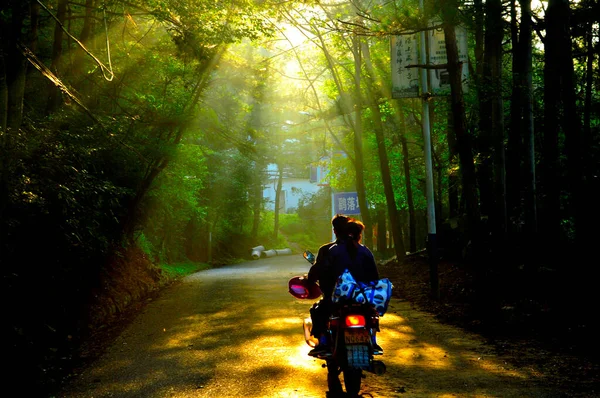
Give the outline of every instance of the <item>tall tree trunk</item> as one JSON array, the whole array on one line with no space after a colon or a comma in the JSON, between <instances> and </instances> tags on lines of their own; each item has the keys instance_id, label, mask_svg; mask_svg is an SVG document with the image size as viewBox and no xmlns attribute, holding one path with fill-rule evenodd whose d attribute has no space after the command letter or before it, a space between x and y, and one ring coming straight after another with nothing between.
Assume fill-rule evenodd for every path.
<instances>
[{"instance_id":1,"label":"tall tree trunk","mask_svg":"<svg viewBox=\"0 0 600 398\"><path fill-rule=\"evenodd\" d=\"M27 10L26 4L23 4L14 6L11 23L8 34L9 38L6 48L9 61L6 65L7 73L8 101L7 114L7 127L10 131L7 133L9 136L16 133L21 126L23 114L24 89L26 80L27 62L25 58L18 48L16 43L23 42L23 36L22 32Z\"/></svg>"},{"instance_id":2,"label":"tall tree trunk","mask_svg":"<svg viewBox=\"0 0 600 398\"><path fill-rule=\"evenodd\" d=\"M568 0L549 0L546 17L547 31L545 44L549 45L553 52L551 58L558 73L559 80L545 80L545 85L559 85L560 89L559 95L562 102L562 119L559 124L564 135L564 150L566 157L566 200L565 205L567 212L557 221L568 220L572 222L573 241L564 240L569 244L575 244L567 250L569 257L563 259L557 265L563 268L561 274L567 299L569 315L578 321L583 318L592 311L595 295L596 281L593 268L585 265L589 257L589 251L593 244L597 244L597 235L593 231L597 223L595 218L592 228L586 230L590 225L586 219L594 214L586 206L585 194L590 196L591 192L585 192L585 179L582 161L583 156L582 125L577 108L577 99L575 91L575 77L572 52L571 25L571 8ZM555 43L549 43L553 38Z\"/></svg>"},{"instance_id":3,"label":"tall tree trunk","mask_svg":"<svg viewBox=\"0 0 600 398\"><path fill-rule=\"evenodd\" d=\"M92 27L93 15L95 7L95 0L85 0L85 15L82 28L79 39L82 43L86 44L89 40L91 36L92 31Z\"/></svg>"},{"instance_id":4,"label":"tall tree trunk","mask_svg":"<svg viewBox=\"0 0 600 398\"><path fill-rule=\"evenodd\" d=\"M593 148L594 142L591 125L592 105L592 100L595 68L594 67L595 58L594 47L594 25L590 22L587 26L588 30L586 33L586 47L587 53L585 94L583 124L583 134L582 141L585 148ZM584 151L583 158L583 174L586 184L585 188L587 192L597 192L600 184L597 178L593 178L593 171L595 166L592 161L589 151ZM585 203L581 205L592 213L588 217L584 218L582 228L585 232L593 230L596 220L600 219L600 209L594 203L596 199L591 194L584 196ZM591 247L591 242L583 242L587 247ZM589 239L594 240L593 234L589 234Z\"/></svg>"},{"instance_id":5,"label":"tall tree trunk","mask_svg":"<svg viewBox=\"0 0 600 398\"><path fill-rule=\"evenodd\" d=\"M59 70L59 65L62 59L63 47L63 38L64 36L61 24L63 25L66 18L66 15L68 0L59 0L57 8L56 16L59 22L56 22L54 32L54 36L52 58L50 69L55 75L60 76ZM50 82L48 85L48 101L46 110L48 114L54 112L58 107L60 96L60 90L56 85Z\"/></svg>"},{"instance_id":6,"label":"tall tree trunk","mask_svg":"<svg viewBox=\"0 0 600 398\"><path fill-rule=\"evenodd\" d=\"M483 75L483 68L484 46L484 17L483 4L482 0L474 0L475 16L475 48L476 74L475 78L481 78Z\"/></svg>"},{"instance_id":7,"label":"tall tree trunk","mask_svg":"<svg viewBox=\"0 0 600 398\"><path fill-rule=\"evenodd\" d=\"M276 191L275 199L274 220L274 239L277 240L278 238L279 224L279 220L280 210L281 204L280 204L282 188L283 178L283 168L278 162L277 166L278 170L278 177Z\"/></svg>"},{"instance_id":8,"label":"tall tree trunk","mask_svg":"<svg viewBox=\"0 0 600 398\"><path fill-rule=\"evenodd\" d=\"M456 136L453 127L454 127L453 114L451 107L448 107L448 113L447 117L448 121L447 133L448 151L448 165L449 169L448 176L448 217L450 220L455 219L460 215L460 209L459 191L460 179L458 169L459 156L458 152Z\"/></svg>"},{"instance_id":9,"label":"tall tree trunk","mask_svg":"<svg viewBox=\"0 0 600 398\"><path fill-rule=\"evenodd\" d=\"M260 213L262 209L263 199L263 179L264 171L262 165L256 162L256 166L254 169L254 180L251 193L252 213L252 229L250 232L250 236L255 239L258 235L258 229L260 226Z\"/></svg>"},{"instance_id":10,"label":"tall tree trunk","mask_svg":"<svg viewBox=\"0 0 600 398\"><path fill-rule=\"evenodd\" d=\"M545 60L544 71L544 133L542 159L541 182L543 191L542 206L540 218L542 224L541 229L544 235L543 239L547 247L558 247L561 235L560 228L561 217L560 204L560 190L563 180L560 170L559 157L560 104L561 90L561 79L560 60L562 48L560 42L563 38L562 32L564 28L562 11L559 4L561 0L550 0L545 15L546 27L546 37L544 43L544 56ZM556 255L548 253L548 263L560 264Z\"/></svg>"},{"instance_id":11,"label":"tall tree trunk","mask_svg":"<svg viewBox=\"0 0 600 398\"><path fill-rule=\"evenodd\" d=\"M263 199L263 184L262 180L263 176L263 172L262 167L257 166L255 169L256 174L254 184L252 190L252 199L253 219L251 233L251 237L255 239L258 235L258 232L260 224L260 215L262 207Z\"/></svg>"},{"instance_id":12,"label":"tall tree trunk","mask_svg":"<svg viewBox=\"0 0 600 398\"><path fill-rule=\"evenodd\" d=\"M362 220L365 225L365 230L363 238L366 246L370 245L372 241L372 223L368 206L366 199L366 189L364 179L364 161L362 137L362 104L361 102L362 94L360 90L360 71L361 59L360 49L354 40L351 46L354 58L354 95L355 99L354 108L354 118L347 118L346 121L351 128L354 134L354 157L353 162L355 173L356 188ZM316 32L316 38L325 57L327 65L341 98L345 98L349 96L337 71L335 63L330 53L322 35ZM343 147L331 130L330 131L332 136L341 147ZM323 8L323 12L327 13L327 9Z\"/></svg>"},{"instance_id":13,"label":"tall tree trunk","mask_svg":"<svg viewBox=\"0 0 600 398\"><path fill-rule=\"evenodd\" d=\"M480 158L477 173L481 204L481 212L484 216L493 217L494 200L493 189L493 156L492 152L493 128L493 97L499 93L496 93L492 75L494 60L496 53L493 48L495 42L494 31L498 29L497 25L496 16L493 10L499 0L490 0L485 3L485 18L477 13L480 23L485 24L485 33L483 33L481 38L484 43L485 50L481 55L481 80L478 86L479 118L479 136L476 142L477 148L480 154Z\"/></svg>"},{"instance_id":14,"label":"tall tree trunk","mask_svg":"<svg viewBox=\"0 0 600 398\"><path fill-rule=\"evenodd\" d=\"M28 35L28 44L30 49L34 54L37 50L38 44L38 37L39 23L40 15L39 17L40 9L40 4L36 1L30 1L30 8L29 12L30 16L30 29Z\"/></svg>"},{"instance_id":15,"label":"tall tree trunk","mask_svg":"<svg viewBox=\"0 0 600 398\"><path fill-rule=\"evenodd\" d=\"M449 79L451 88L451 105L453 116L453 129L455 133L460 162L460 168L464 199L466 204L467 222L467 229L466 234L468 239L473 241L476 247L477 243L480 215L476 185L475 171L471 140L467 130L464 100L462 86L462 65L459 60L455 29L458 7L456 0L446 0L443 10L445 42L448 64Z\"/></svg>"},{"instance_id":16,"label":"tall tree trunk","mask_svg":"<svg viewBox=\"0 0 600 398\"><path fill-rule=\"evenodd\" d=\"M8 110L8 90L6 72L6 68L7 60L5 54L5 50L0 44L0 150L4 147L2 144L5 134L7 126ZM0 33L0 41L4 40Z\"/></svg>"},{"instance_id":17,"label":"tall tree trunk","mask_svg":"<svg viewBox=\"0 0 600 398\"><path fill-rule=\"evenodd\" d=\"M523 150L523 136L521 131L522 107L522 93L524 89L522 86L522 77L524 73L523 48L519 41L518 21L517 16L516 4L517 0L511 0L511 31L512 53L512 90L510 102L510 124L507 147L506 173L507 183L507 205L509 217L514 221L515 225L520 225L522 208L521 201L522 193L521 162ZM519 242L521 236L514 236Z\"/></svg>"},{"instance_id":18,"label":"tall tree trunk","mask_svg":"<svg viewBox=\"0 0 600 398\"><path fill-rule=\"evenodd\" d=\"M251 239L257 238L260 224L260 217L263 205L263 184L268 178L265 171L267 161L260 155L258 150L254 165L254 171L252 174L252 185L250 189L253 216L252 220ZM256 80L256 84L253 90L253 97L252 111L249 116L248 125L249 130L248 134L254 138L254 148L258 148L261 144L261 139L259 134L255 134L254 130L260 130L264 128L263 123L264 112L262 111L265 100L265 91L267 79L266 74L269 68L265 68L264 71L259 72ZM251 56L250 52L246 55Z\"/></svg>"},{"instance_id":19,"label":"tall tree trunk","mask_svg":"<svg viewBox=\"0 0 600 398\"><path fill-rule=\"evenodd\" d=\"M393 101L393 105L395 109L394 116L394 122L397 127L397 136L401 146L402 154L402 163L403 167L406 196L406 202L408 209L407 215L408 219L408 228L407 232L404 236L408 235L409 239L409 250L414 253L417 249L417 236L416 227L417 217L414 202L414 196L412 188L411 175L411 169L408 150L408 143L406 135L406 127L405 114L401 104L401 100ZM379 86L382 87L383 97L392 98L391 89L386 89L387 85L380 82ZM385 70L387 66L383 66L379 63L380 59L376 58L372 60L379 70ZM401 225L405 226L401 216L400 221Z\"/></svg>"},{"instance_id":20,"label":"tall tree trunk","mask_svg":"<svg viewBox=\"0 0 600 398\"><path fill-rule=\"evenodd\" d=\"M591 138L591 123L592 101L594 70L594 24L588 22L587 27L587 31L585 35L586 44L585 46L587 54L586 65L586 77L585 92L583 126L584 142L586 146L592 143L590 140Z\"/></svg>"},{"instance_id":21,"label":"tall tree trunk","mask_svg":"<svg viewBox=\"0 0 600 398\"><path fill-rule=\"evenodd\" d=\"M0 32L0 227L4 220L4 211L8 203L9 166L8 157L8 139L9 135L7 129L8 107L8 91L6 71L6 67L7 61L4 37L3 33ZM0 244L3 243L0 239Z\"/></svg>"},{"instance_id":22,"label":"tall tree trunk","mask_svg":"<svg viewBox=\"0 0 600 398\"><path fill-rule=\"evenodd\" d=\"M15 156L14 145L22 124L23 116L23 108L27 70L27 61L20 50L19 45L26 45L31 51L35 51L37 44L37 30L39 15L39 6L36 2L23 1L12 3L10 23L0 27L0 64L0 159L0 209L0 221L4 215L4 211L8 205L11 188L11 177ZM28 14L30 18L29 25L29 30L25 32L25 21Z\"/></svg>"},{"instance_id":23,"label":"tall tree trunk","mask_svg":"<svg viewBox=\"0 0 600 398\"><path fill-rule=\"evenodd\" d=\"M402 149L403 159L403 165L405 180L405 186L409 216L409 248L411 252L416 252L417 249L416 216L411 179L411 170L408 149L408 144L406 136L406 125L403 111L398 106L397 112L399 119L399 131L398 133Z\"/></svg>"},{"instance_id":24,"label":"tall tree trunk","mask_svg":"<svg viewBox=\"0 0 600 398\"><path fill-rule=\"evenodd\" d=\"M85 11L82 29L79 38L80 42L87 46L91 45L90 44L95 23L95 20L96 0L85 0ZM88 56L83 49L78 46L74 46L74 54L71 73L76 81L75 87L79 89L83 88L83 82L87 79L87 75L84 71L83 64L84 66L86 58Z\"/></svg>"},{"instance_id":25,"label":"tall tree trunk","mask_svg":"<svg viewBox=\"0 0 600 398\"><path fill-rule=\"evenodd\" d=\"M376 209L377 229L377 235L376 246L378 253L382 254L386 253L387 249L387 241L386 236L387 230L386 215L386 211L382 206L378 204Z\"/></svg>"},{"instance_id":26,"label":"tall tree trunk","mask_svg":"<svg viewBox=\"0 0 600 398\"><path fill-rule=\"evenodd\" d=\"M371 88L377 86L373 80L374 72L370 57L370 52L368 46L362 42L362 46L366 69L369 76L367 80L366 89L371 110L373 114L374 129L375 131L382 181L384 188L388 213L391 221L391 225L394 236L394 245L397 259L400 263L404 260L406 251L393 189L389 165L389 161L385 144L384 129L381 119L381 114L377 100L378 94Z\"/></svg>"},{"instance_id":27,"label":"tall tree trunk","mask_svg":"<svg viewBox=\"0 0 600 398\"><path fill-rule=\"evenodd\" d=\"M364 240L364 244L368 246L372 241L372 224L366 198L366 188L364 180L364 160L362 136L363 131L362 118L361 70L362 60L361 50L357 37L353 37L353 51L354 61L355 99L354 110L355 114L354 121L354 139L355 163L356 187L362 219L365 225Z\"/></svg>"},{"instance_id":28,"label":"tall tree trunk","mask_svg":"<svg viewBox=\"0 0 600 398\"><path fill-rule=\"evenodd\" d=\"M503 38L503 29L504 21L502 17L502 1L498 0L495 12L497 25L496 24L497 33L493 39L493 48L495 53L494 62L492 69L492 77L495 89L495 94L493 97L492 114L493 124L492 133L493 145L494 177L494 227L496 234L495 242L499 244L499 253L504 253L504 243L506 239L507 214L506 205L506 177L505 173L506 167L505 149L504 108L502 88L503 74L503 64L502 60L503 52L502 44Z\"/></svg>"},{"instance_id":29,"label":"tall tree trunk","mask_svg":"<svg viewBox=\"0 0 600 398\"><path fill-rule=\"evenodd\" d=\"M531 0L520 0L521 12L521 25L519 44L519 54L522 65L519 78L521 89L520 94L522 99L520 103L522 116L520 129L523 139L524 160L523 175L522 181L525 195L524 205L524 215L526 239L528 250L526 261L526 265L532 273L537 269L538 262L536 257L537 249L537 201L535 163L534 130L533 99L532 66L532 31Z\"/></svg>"},{"instance_id":30,"label":"tall tree trunk","mask_svg":"<svg viewBox=\"0 0 600 398\"><path fill-rule=\"evenodd\" d=\"M571 12L569 0L561 0L558 5L562 18L561 34L560 67L563 86L562 93L564 118L563 131L565 135L565 150L567 157L567 176L569 190L571 197L569 201L569 210L574 222L576 253L584 254L585 247L583 244L589 232L584 229L585 222L584 218L587 211L585 208L584 191L583 157L582 124L577 108L576 85L572 51L572 43L570 31L570 20Z\"/></svg>"},{"instance_id":31,"label":"tall tree trunk","mask_svg":"<svg viewBox=\"0 0 600 398\"><path fill-rule=\"evenodd\" d=\"M504 241L506 221L505 168L504 143L504 122L502 92L502 50L503 30L502 5L501 0L487 0L486 5L486 21L484 67L485 83L490 89L485 101L486 106L482 111L482 129L480 133L483 138L481 147L482 155L481 170L482 174L479 179L482 211L490 216L491 230L497 238Z\"/></svg>"}]
</instances>

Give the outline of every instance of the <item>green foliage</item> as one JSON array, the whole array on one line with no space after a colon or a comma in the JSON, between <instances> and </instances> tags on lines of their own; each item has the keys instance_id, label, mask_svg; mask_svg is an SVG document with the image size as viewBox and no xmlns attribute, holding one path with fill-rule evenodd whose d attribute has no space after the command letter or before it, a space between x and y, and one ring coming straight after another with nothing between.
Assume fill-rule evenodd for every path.
<instances>
[{"instance_id":1,"label":"green foliage","mask_svg":"<svg viewBox=\"0 0 600 398\"><path fill-rule=\"evenodd\" d=\"M124 170L118 166L127 164L126 159L131 160L131 153L111 138L104 129L70 121L71 114L66 112L61 115L54 115L53 122L33 130L23 137L20 147L23 151L15 155L21 158L14 172L21 175L16 181L12 205L21 215L15 214L15 220L24 215L33 220L38 218L40 227L55 230L51 235L55 243L63 239L62 245L77 247L77 251L91 255L97 252L106 253L109 248L120 240L119 224L125 216L126 204L133 192L129 179L135 174L135 170ZM54 217L51 225L44 224ZM130 171L129 175L123 175L122 171ZM67 129L66 120L70 124Z\"/></svg>"},{"instance_id":2,"label":"green foliage","mask_svg":"<svg viewBox=\"0 0 600 398\"><path fill-rule=\"evenodd\" d=\"M246 37L256 39L261 34L270 33L273 28L261 14L270 11L267 7L261 8L257 3L251 0L222 1L217 3L209 1L184 0L176 1L162 1L149 3L156 8L154 12L165 20L172 23L174 32L181 41L188 40L188 44L191 48L195 42L204 46L208 46L224 42L234 42Z\"/></svg>"},{"instance_id":3,"label":"green foliage","mask_svg":"<svg viewBox=\"0 0 600 398\"><path fill-rule=\"evenodd\" d=\"M280 214L280 233L276 241L273 237L272 228L266 228L261 233L262 238L258 242L269 249L280 249L289 248L303 250L308 249L315 251L324 243L330 240L331 234L324 236L323 232L330 232L332 227L327 228L326 224L324 229L322 223L317 220L308 220L302 217L298 214L293 213L291 214ZM269 218L273 216L272 211L265 214ZM268 221L263 225L270 226L274 225Z\"/></svg>"},{"instance_id":4,"label":"green foliage","mask_svg":"<svg viewBox=\"0 0 600 398\"><path fill-rule=\"evenodd\" d=\"M210 265L205 263L185 262L178 263L166 264L161 264L160 267L163 272L168 278L173 279L177 279L191 274L197 272L210 268Z\"/></svg>"},{"instance_id":5,"label":"green foliage","mask_svg":"<svg viewBox=\"0 0 600 398\"><path fill-rule=\"evenodd\" d=\"M303 195L299 202L298 211L299 222L304 226L309 225L309 229L305 227L299 231L305 235L300 243L304 243L307 248L318 249L319 246L326 242L331 240L331 215L332 211L331 206L331 195L329 189L323 188L318 191L314 194Z\"/></svg>"},{"instance_id":6,"label":"green foliage","mask_svg":"<svg viewBox=\"0 0 600 398\"><path fill-rule=\"evenodd\" d=\"M256 243L265 246L265 248L282 249L288 246L288 241L287 243L286 237L279 234L276 240L274 237L274 211L265 211L260 214L262 215L261 220L260 226L256 238ZM286 215L284 214L280 214L280 223L284 222Z\"/></svg>"},{"instance_id":7,"label":"green foliage","mask_svg":"<svg viewBox=\"0 0 600 398\"><path fill-rule=\"evenodd\" d=\"M155 250L152 255L166 262L186 260L186 238L183 232L193 219L205 219L207 209L200 204L198 194L204 187L204 180L208 172L201 152L197 146L184 144L179 146L177 156L172 162L168 172L161 175L156 181L146 200L143 212L146 216L144 231Z\"/></svg>"},{"instance_id":8,"label":"green foliage","mask_svg":"<svg viewBox=\"0 0 600 398\"><path fill-rule=\"evenodd\" d=\"M141 233L140 233L135 242L137 246L138 247L142 250L144 254L151 258L153 258L157 253L152 244L146 237L143 232Z\"/></svg>"},{"instance_id":9,"label":"green foliage","mask_svg":"<svg viewBox=\"0 0 600 398\"><path fill-rule=\"evenodd\" d=\"M280 228L287 242L286 247L292 246L301 248L302 250L307 249L314 251L322 244L326 241L318 239L319 225L316 223L303 219L297 214L282 214Z\"/></svg>"},{"instance_id":10,"label":"green foliage","mask_svg":"<svg viewBox=\"0 0 600 398\"><path fill-rule=\"evenodd\" d=\"M329 190L302 197L297 214L280 214L280 237L274 238L274 214L258 206L258 232L252 236L258 188L266 182L265 168L274 162L289 176L300 176L322 156L344 150L348 156L335 156L329 167L328 183L338 191L355 190L353 123L356 109L361 110L367 200L372 207L385 204L375 133L375 116L368 107L356 108L358 95L365 97L367 69L361 64L363 84L355 89L353 44L354 32L370 50L374 71L372 87L381 114L396 203L400 210L407 210L404 161L408 161L416 211L425 209L425 172L418 100L390 100L389 88L391 79L388 34L410 32L424 23L416 1L320 5L317 1L292 2L180 0L106 1L108 37L104 36L102 8L87 10L76 2L69 5L68 31L74 34L92 28L84 46L105 61L108 39L115 80L104 81L96 63L69 39L63 38L62 57L54 49L54 20L41 9L35 54L82 103L64 95L59 111L47 105L51 92L48 79L31 67L27 74L23 99L12 90L6 98L25 104L23 124L0 132L0 229L3 233L0 249L7 294L25 298L31 289L42 297L51 296L53 285L61 292L54 302L43 301L39 320L51 326L53 316L60 318L85 297L114 249L131 243L131 238L154 262L178 264L167 271L175 275L189 271L187 260L223 262L245 257L253 245L281 248L296 244L313 250L331 238ZM573 3L572 37L577 113L586 109L589 126L585 136L585 182L593 181L598 167L598 97L596 25L586 18L593 4ZM433 111L432 141L436 196L444 212L448 194L448 175L458 166L449 162L448 100L439 97L430 101ZM562 240L572 244L581 234L571 207L575 193L567 182L569 126L560 126L556 158ZM536 38L533 57L533 103L536 131L536 161L539 169L545 164L544 122L545 55ZM479 97L485 88L477 75L465 99L470 136L480 146ZM306 43L272 39L278 17L307 30ZM11 28L17 7L28 10L29 2L0 5L0 18L7 31L25 33L31 26L27 10L24 27ZM12 58L13 38L3 34L2 50L11 62L2 78L13 79L21 62ZM503 91L511 91L513 49L504 47ZM470 3L460 7L470 29L476 27ZM438 12L443 3L427 1L426 10ZM401 135L408 141L407 160L402 152ZM506 94L505 123L512 115ZM358 7L360 11L364 30L356 26ZM3 114L9 118L18 112L5 107ZM591 90L589 104L584 104L587 87ZM21 82L9 81L6 89L19 86ZM547 194L540 185L540 199ZM477 166L482 161L475 149Z\"/></svg>"}]
</instances>

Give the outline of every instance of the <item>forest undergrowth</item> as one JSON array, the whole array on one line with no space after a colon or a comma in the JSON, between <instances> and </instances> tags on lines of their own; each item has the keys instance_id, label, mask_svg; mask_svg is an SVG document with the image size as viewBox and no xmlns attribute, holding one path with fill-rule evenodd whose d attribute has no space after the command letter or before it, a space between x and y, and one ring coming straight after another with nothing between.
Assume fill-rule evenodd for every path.
<instances>
[{"instance_id":1,"label":"forest undergrowth","mask_svg":"<svg viewBox=\"0 0 600 398\"><path fill-rule=\"evenodd\" d=\"M541 374L554 378L557 382L572 383L582 392L600 391L600 363L596 328L591 319L579 319L558 308L551 308L542 300L506 295L512 300L497 298L493 301L483 300L475 291L473 277L464 266L456 262L442 260L438 262L439 288L439 299L434 299L431 293L428 261L424 252L411 255L400 265L394 260L383 262L379 265L380 274L394 282L394 297L409 301L414 307L432 314L443 323L454 325L482 335L498 354L516 366L534 369ZM577 313L582 313L581 308L588 308L592 303L580 303ZM579 305L570 301L568 305Z\"/></svg>"}]
</instances>

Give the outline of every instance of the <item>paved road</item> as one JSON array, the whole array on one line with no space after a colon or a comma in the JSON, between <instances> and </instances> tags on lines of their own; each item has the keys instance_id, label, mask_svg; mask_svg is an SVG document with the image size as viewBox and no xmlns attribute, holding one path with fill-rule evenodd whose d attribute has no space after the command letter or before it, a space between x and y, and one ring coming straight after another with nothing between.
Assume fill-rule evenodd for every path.
<instances>
[{"instance_id":1,"label":"paved road","mask_svg":"<svg viewBox=\"0 0 600 398\"><path fill-rule=\"evenodd\" d=\"M312 303L296 300L287 293L287 282L292 276L306 273L309 265L299 254L260 260L197 273L166 289L159 298L149 304L97 362L78 377L59 397L71 398L135 397L325 397L327 372L321 367L322 361L311 358L301 332L301 324ZM389 311L381 320L382 332L377 336L385 351L383 358L389 369L383 377L369 374L363 382L363 392L375 397L562 397L544 387L542 376L530 370L513 368L495 356L482 340L461 330L440 324L428 315L414 310L407 302L393 300Z\"/></svg>"}]
</instances>

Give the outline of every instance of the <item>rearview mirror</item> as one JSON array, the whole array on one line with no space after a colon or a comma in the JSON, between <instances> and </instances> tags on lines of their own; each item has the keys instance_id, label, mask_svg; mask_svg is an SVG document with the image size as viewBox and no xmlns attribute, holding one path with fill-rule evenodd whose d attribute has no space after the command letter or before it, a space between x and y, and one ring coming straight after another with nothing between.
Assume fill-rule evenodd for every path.
<instances>
[{"instance_id":1,"label":"rearview mirror","mask_svg":"<svg viewBox=\"0 0 600 398\"><path fill-rule=\"evenodd\" d=\"M303 254L304 258L312 264L314 264L315 260L315 255L311 252L307 250Z\"/></svg>"}]
</instances>

